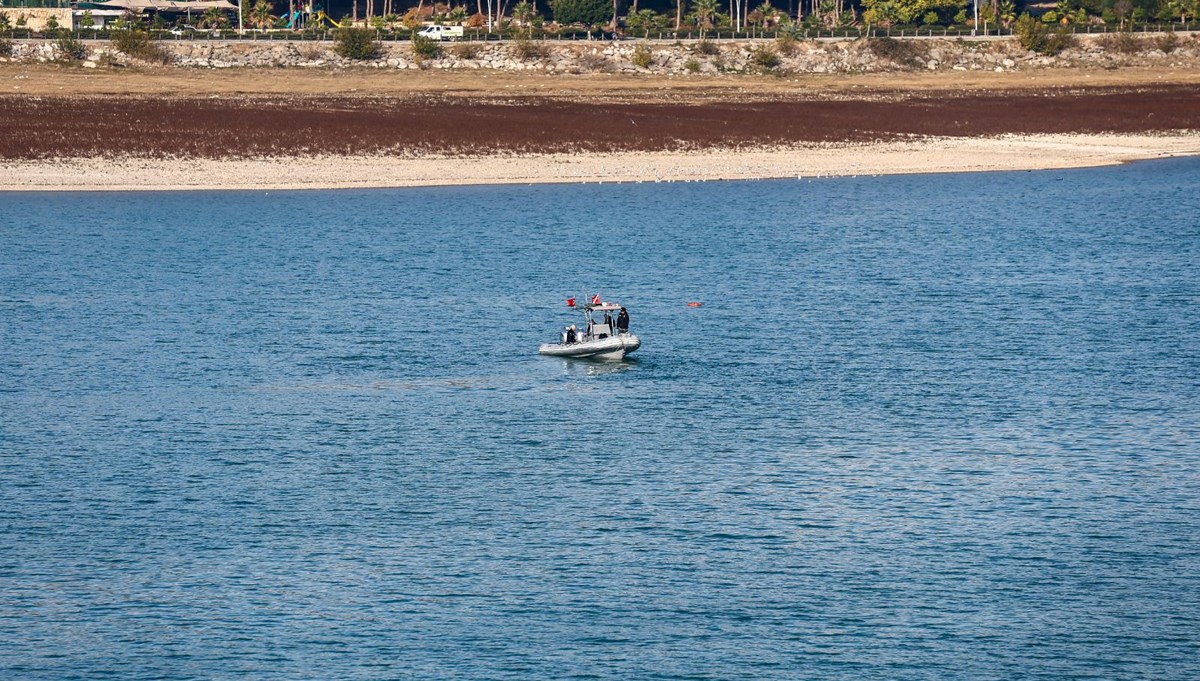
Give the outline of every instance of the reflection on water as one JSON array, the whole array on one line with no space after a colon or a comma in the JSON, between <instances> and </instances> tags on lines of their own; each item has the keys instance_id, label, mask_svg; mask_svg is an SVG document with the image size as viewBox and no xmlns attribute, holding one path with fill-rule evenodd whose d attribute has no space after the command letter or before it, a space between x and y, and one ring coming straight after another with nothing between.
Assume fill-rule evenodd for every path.
<instances>
[{"instance_id":1,"label":"reflection on water","mask_svg":"<svg viewBox=\"0 0 1200 681\"><path fill-rule=\"evenodd\" d=\"M638 360L635 358L627 357L620 360L596 360L582 359L546 358L561 364L563 376L583 376L592 377L616 375L636 369Z\"/></svg>"}]
</instances>

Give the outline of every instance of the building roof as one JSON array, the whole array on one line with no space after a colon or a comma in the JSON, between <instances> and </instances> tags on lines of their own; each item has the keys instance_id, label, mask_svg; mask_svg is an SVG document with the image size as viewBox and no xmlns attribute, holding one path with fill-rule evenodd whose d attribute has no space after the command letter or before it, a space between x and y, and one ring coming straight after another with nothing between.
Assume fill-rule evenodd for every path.
<instances>
[{"instance_id":1,"label":"building roof","mask_svg":"<svg viewBox=\"0 0 1200 681\"><path fill-rule=\"evenodd\" d=\"M111 0L106 2L94 2L94 6L116 9L135 11L155 10L160 11L166 10L171 11L204 10L212 8L236 10L238 6L226 0L196 0L192 1L172 0Z\"/></svg>"}]
</instances>

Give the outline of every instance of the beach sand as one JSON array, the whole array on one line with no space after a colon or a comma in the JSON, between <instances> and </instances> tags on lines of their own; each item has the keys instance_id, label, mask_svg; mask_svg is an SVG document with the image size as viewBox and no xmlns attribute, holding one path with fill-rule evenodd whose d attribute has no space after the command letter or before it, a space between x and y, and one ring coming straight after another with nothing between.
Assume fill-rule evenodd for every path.
<instances>
[{"instance_id":1,"label":"beach sand","mask_svg":"<svg viewBox=\"0 0 1200 681\"><path fill-rule=\"evenodd\" d=\"M115 159L92 158L47 160L0 161L0 190L178 190L233 189L260 190L429 186L436 185L620 182L676 182L744 179L837 177L892 174L1054 169L1109 165L1138 160L1200 154L1200 134L1125 135L1008 135L991 138L937 138L880 143L815 145L786 148L741 150L708 149L686 152L620 152L453 157L434 155L418 158L326 155L313 157L245 159Z\"/></svg>"}]
</instances>

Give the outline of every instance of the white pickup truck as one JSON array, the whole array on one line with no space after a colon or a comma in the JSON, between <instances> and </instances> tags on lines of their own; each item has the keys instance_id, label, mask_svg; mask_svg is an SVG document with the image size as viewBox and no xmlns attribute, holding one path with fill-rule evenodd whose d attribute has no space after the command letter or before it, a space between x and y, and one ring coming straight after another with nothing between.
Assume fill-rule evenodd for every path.
<instances>
[{"instance_id":1,"label":"white pickup truck","mask_svg":"<svg viewBox=\"0 0 1200 681\"><path fill-rule=\"evenodd\" d=\"M424 28L417 32L417 35L442 41L456 39L461 39L464 35L462 26L454 26L432 25Z\"/></svg>"}]
</instances>

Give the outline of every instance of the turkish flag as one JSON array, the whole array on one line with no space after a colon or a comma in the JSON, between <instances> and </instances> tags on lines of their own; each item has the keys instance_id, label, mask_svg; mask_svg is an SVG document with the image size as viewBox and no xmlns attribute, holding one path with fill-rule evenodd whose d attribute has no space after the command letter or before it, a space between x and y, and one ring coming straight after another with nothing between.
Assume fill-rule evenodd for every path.
<instances>
[{"instance_id":1,"label":"turkish flag","mask_svg":"<svg viewBox=\"0 0 1200 681\"><path fill-rule=\"evenodd\" d=\"M575 307L575 299L576 298L572 297L567 299L567 306L570 307Z\"/></svg>"}]
</instances>

